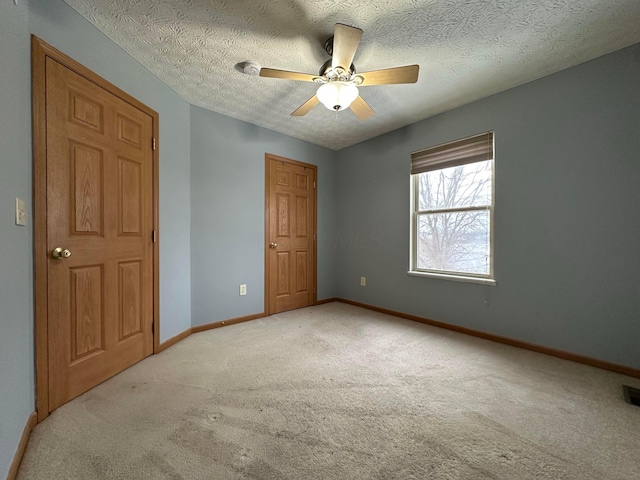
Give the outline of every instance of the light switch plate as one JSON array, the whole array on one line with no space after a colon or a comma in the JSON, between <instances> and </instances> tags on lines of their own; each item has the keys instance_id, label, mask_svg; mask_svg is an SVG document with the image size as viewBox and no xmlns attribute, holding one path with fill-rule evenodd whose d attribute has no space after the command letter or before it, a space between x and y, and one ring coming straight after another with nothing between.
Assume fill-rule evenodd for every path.
<instances>
[{"instance_id":1,"label":"light switch plate","mask_svg":"<svg viewBox=\"0 0 640 480\"><path fill-rule=\"evenodd\" d=\"M242 296L246 295L246 284L241 284L240 287L240 296Z\"/></svg>"},{"instance_id":2,"label":"light switch plate","mask_svg":"<svg viewBox=\"0 0 640 480\"><path fill-rule=\"evenodd\" d=\"M25 226L27 221L27 215L26 206L24 201L16 197L16 225Z\"/></svg>"}]
</instances>

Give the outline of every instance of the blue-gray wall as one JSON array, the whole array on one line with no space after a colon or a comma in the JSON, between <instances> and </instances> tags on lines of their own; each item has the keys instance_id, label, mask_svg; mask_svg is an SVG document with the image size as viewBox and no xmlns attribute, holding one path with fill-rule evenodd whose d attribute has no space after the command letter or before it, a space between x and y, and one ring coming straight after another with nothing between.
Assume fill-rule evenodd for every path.
<instances>
[{"instance_id":1,"label":"blue-gray wall","mask_svg":"<svg viewBox=\"0 0 640 480\"><path fill-rule=\"evenodd\" d=\"M192 322L194 326L256 313L264 312L265 152L318 165L318 299L334 297L335 257L326 238L334 236L336 203L334 152L248 123L236 120L192 105L191 110L191 197L192 219L191 228ZM239 296L239 284L247 284L247 296Z\"/></svg>"},{"instance_id":2,"label":"blue-gray wall","mask_svg":"<svg viewBox=\"0 0 640 480\"><path fill-rule=\"evenodd\" d=\"M1 2L0 7L0 283L0 478L5 479L24 427L29 416L34 410L35 395L34 388L33 306L32 217L32 183L30 89L30 55L27 6L20 1L17 7L11 2ZM28 223L26 227L15 226L15 197L25 200L28 212Z\"/></svg>"},{"instance_id":3,"label":"blue-gray wall","mask_svg":"<svg viewBox=\"0 0 640 480\"><path fill-rule=\"evenodd\" d=\"M160 136L159 140L160 166L159 192L160 210L160 290L161 342L191 327L189 230L190 226L190 127L189 104L71 8L61 0L31 0L29 10L29 28L32 33L90 69L159 113L160 117Z\"/></svg>"},{"instance_id":4,"label":"blue-gray wall","mask_svg":"<svg viewBox=\"0 0 640 480\"><path fill-rule=\"evenodd\" d=\"M412 125L338 152L337 165L340 245L336 280L339 295L353 300L640 368L640 44L617 52ZM495 131L496 170L495 243L496 287L408 276L409 248L409 152L489 130ZM359 276L367 276L367 287L359 287Z\"/></svg>"}]
</instances>

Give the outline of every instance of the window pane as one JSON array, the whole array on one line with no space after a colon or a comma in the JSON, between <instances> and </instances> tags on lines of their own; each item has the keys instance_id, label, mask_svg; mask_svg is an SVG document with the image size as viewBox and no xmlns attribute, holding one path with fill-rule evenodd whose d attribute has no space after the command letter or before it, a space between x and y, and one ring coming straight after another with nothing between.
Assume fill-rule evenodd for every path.
<instances>
[{"instance_id":1,"label":"window pane","mask_svg":"<svg viewBox=\"0 0 640 480\"><path fill-rule=\"evenodd\" d=\"M418 174L418 186L417 190L418 200L418 211L465 207L491 205L492 201L491 195L492 191L492 171L493 159L470 164Z\"/></svg>"},{"instance_id":2,"label":"window pane","mask_svg":"<svg viewBox=\"0 0 640 480\"><path fill-rule=\"evenodd\" d=\"M417 220L417 268L421 269L490 275L490 212L485 209L475 211L420 214Z\"/></svg>"}]
</instances>

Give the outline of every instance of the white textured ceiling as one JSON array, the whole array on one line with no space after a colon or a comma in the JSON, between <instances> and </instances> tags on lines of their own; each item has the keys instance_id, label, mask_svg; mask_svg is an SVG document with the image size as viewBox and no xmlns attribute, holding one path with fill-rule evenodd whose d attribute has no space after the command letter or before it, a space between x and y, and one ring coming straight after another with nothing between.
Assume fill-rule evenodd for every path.
<instances>
[{"instance_id":1,"label":"white textured ceiling","mask_svg":"<svg viewBox=\"0 0 640 480\"><path fill-rule=\"evenodd\" d=\"M640 41L640 0L65 0L67 3L192 104L336 150L616 50ZM334 23L345 23L365 30L353 63L360 72L418 63L421 71L417 84L361 87L361 95L377 113L374 117L360 123L349 109L337 115L320 105L303 118L288 115L316 92L316 84L243 75L237 65L248 60L258 62L261 66L316 74L328 57L322 45L332 35Z\"/></svg>"}]
</instances>

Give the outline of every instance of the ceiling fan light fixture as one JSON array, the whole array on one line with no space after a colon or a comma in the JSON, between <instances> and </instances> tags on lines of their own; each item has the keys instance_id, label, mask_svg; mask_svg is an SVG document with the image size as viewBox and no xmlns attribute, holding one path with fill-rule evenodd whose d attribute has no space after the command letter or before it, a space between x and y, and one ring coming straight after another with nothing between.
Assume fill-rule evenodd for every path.
<instances>
[{"instance_id":1,"label":"ceiling fan light fixture","mask_svg":"<svg viewBox=\"0 0 640 480\"><path fill-rule=\"evenodd\" d=\"M348 108L351 104L359 95L358 89L353 83L340 81L331 81L320 86L316 94L318 99L327 109L334 111L339 111Z\"/></svg>"}]
</instances>

